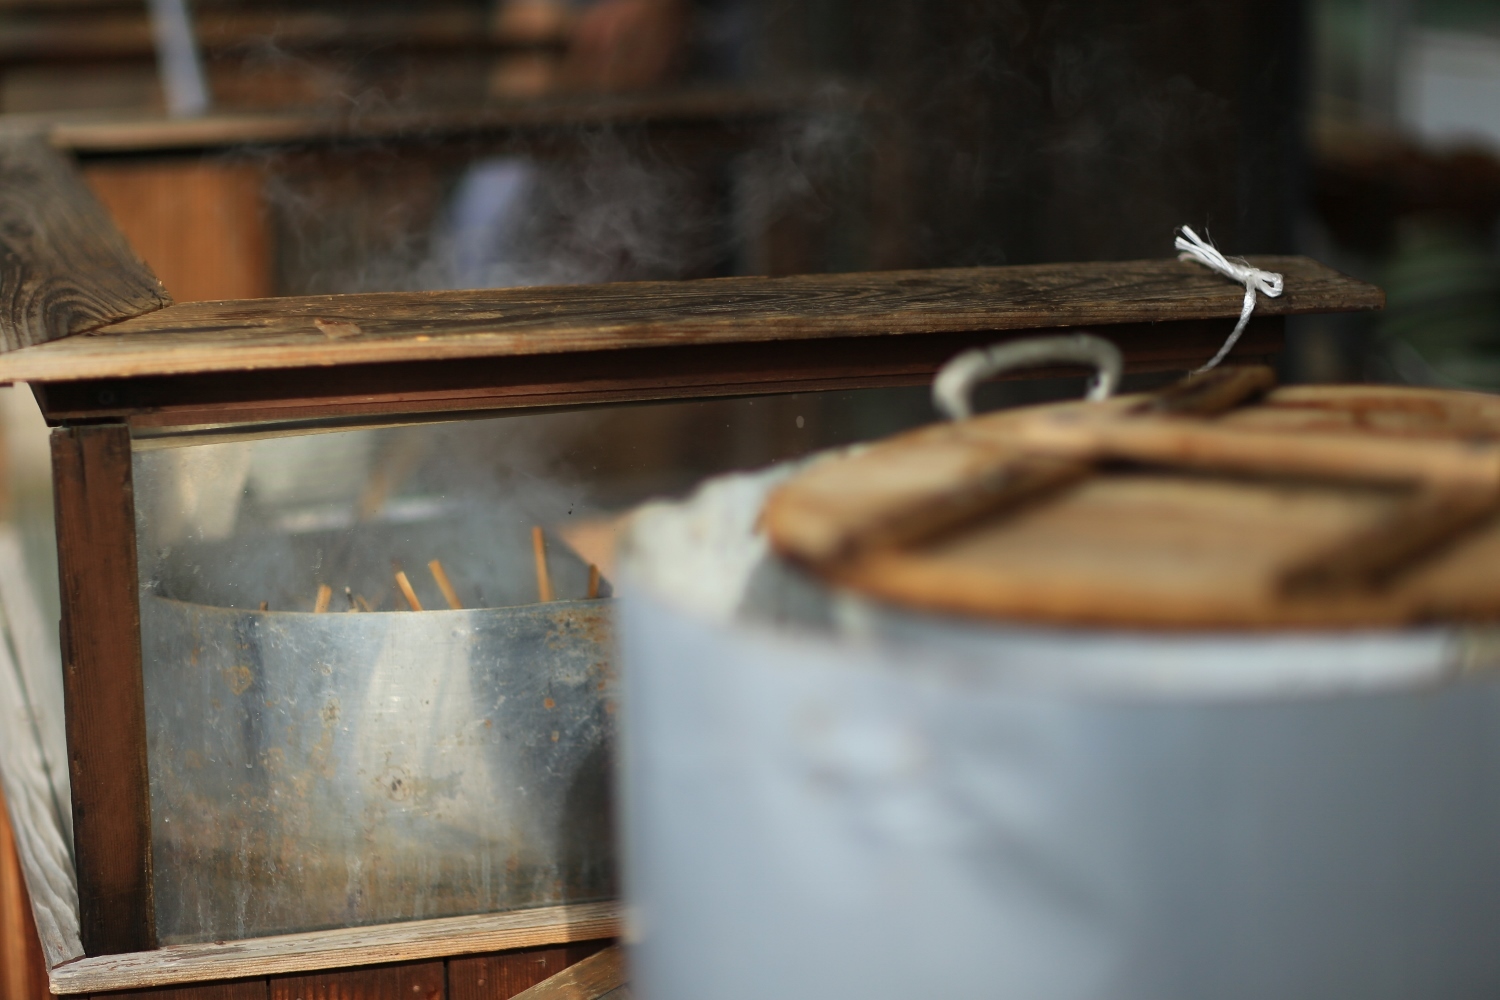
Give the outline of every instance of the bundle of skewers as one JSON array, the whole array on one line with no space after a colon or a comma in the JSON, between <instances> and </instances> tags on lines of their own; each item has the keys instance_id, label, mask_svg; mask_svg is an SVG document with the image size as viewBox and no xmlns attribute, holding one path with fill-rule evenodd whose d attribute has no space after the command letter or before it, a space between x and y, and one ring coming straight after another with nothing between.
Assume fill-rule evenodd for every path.
<instances>
[{"instance_id":1,"label":"bundle of skewers","mask_svg":"<svg viewBox=\"0 0 1500 1000\"><path fill-rule=\"evenodd\" d=\"M531 533L535 565L538 603L551 603L556 599L547 559L547 545L544 530L539 526L534 526ZM427 563L427 568L450 610L465 610L464 605L440 559L434 558ZM407 574L398 564L393 564L393 579L409 611L426 611ZM348 613L372 613L383 608L386 595L382 595L373 603L346 585L343 590L347 606L344 610ZM325 583L318 586L312 611L319 614L330 612L335 588ZM588 563L587 599L594 600L601 596L602 574L597 564ZM261 601L259 611L270 611L268 602ZM401 610L398 604L394 610Z\"/></svg>"}]
</instances>

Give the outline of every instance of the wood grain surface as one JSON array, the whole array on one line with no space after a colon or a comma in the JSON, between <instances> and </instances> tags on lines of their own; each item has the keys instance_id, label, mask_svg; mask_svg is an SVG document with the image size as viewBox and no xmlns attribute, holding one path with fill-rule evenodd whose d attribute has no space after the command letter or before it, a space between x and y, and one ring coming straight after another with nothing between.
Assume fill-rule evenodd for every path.
<instances>
[{"instance_id":1,"label":"wood grain surface","mask_svg":"<svg viewBox=\"0 0 1500 1000\"><path fill-rule=\"evenodd\" d=\"M376 967L359 970L319 973L301 976L273 977L269 984L269 1000L444 1000L446 994L445 967L442 961Z\"/></svg>"},{"instance_id":2,"label":"wood grain surface","mask_svg":"<svg viewBox=\"0 0 1500 1000\"><path fill-rule=\"evenodd\" d=\"M62 614L61 633L81 940L87 956L144 951L155 947L150 819L131 456L129 431L121 424L58 428L52 435L53 482Z\"/></svg>"},{"instance_id":3,"label":"wood grain surface","mask_svg":"<svg viewBox=\"0 0 1500 1000\"><path fill-rule=\"evenodd\" d=\"M625 954L622 946L614 945L571 966L517 995L520 1000L597 1000L623 986L626 981Z\"/></svg>"},{"instance_id":4,"label":"wood grain surface","mask_svg":"<svg viewBox=\"0 0 1500 1000\"><path fill-rule=\"evenodd\" d=\"M33 595L19 535L13 526L0 523L0 594L6 642L0 643L0 784L4 785L10 833L30 904L29 918L47 968L83 955L78 933L77 892L70 831L67 826L68 793L66 732L57 657L43 631L56 629L56 622L47 620Z\"/></svg>"},{"instance_id":5,"label":"wood grain surface","mask_svg":"<svg viewBox=\"0 0 1500 1000\"><path fill-rule=\"evenodd\" d=\"M160 990L143 990L129 994L129 1000L269 1000L269 988L266 979L250 979L241 981L208 983Z\"/></svg>"},{"instance_id":6,"label":"wood grain surface","mask_svg":"<svg viewBox=\"0 0 1500 1000\"><path fill-rule=\"evenodd\" d=\"M81 959L52 969L52 989L59 994L82 994L341 969L394 962L410 962L515 949L589 942L618 936L620 929L620 905L614 901L531 909L511 912L304 933L213 944L174 945L135 954Z\"/></svg>"},{"instance_id":7,"label":"wood grain surface","mask_svg":"<svg viewBox=\"0 0 1500 1000\"><path fill-rule=\"evenodd\" d=\"M1295 434L1167 417L1132 417L1117 419L1111 413L1073 410L1020 419L1012 428L1017 445L1027 451L1077 460L1122 460L1217 472L1338 479L1358 482L1413 485L1442 483L1485 490L1500 489L1500 443L1460 439L1444 440L1391 440L1368 434L1301 431Z\"/></svg>"},{"instance_id":8,"label":"wood grain surface","mask_svg":"<svg viewBox=\"0 0 1500 1000\"><path fill-rule=\"evenodd\" d=\"M0 136L0 260L0 350L8 351L51 341L162 308L172 301L158 280L136 256L82 180L74 167L36 135Z\"/></svg>"},{"instance_id":9,"label":"wood grain surface","mask_svg":"<svg viewBox=\"0 0 1500 1000\"><path fill-rule=\"evenodd\" d=\"M135 428L440 413L674 399L756 395L928 384L938 369L959 352L1027 331L975 333L785 341L768 350L765 344L717 344L579 353L215 373L31 384L50 421L128 419ZM1222 320L1123 325L1110 331L1124 347L1129 371L1184 371L1212 354L1223 340ZM1233 357L1265 358L1281 348L1281 317L1253 319ZM1070 374L1068 369L1036 370L1015 377L1043 377Z\"/></svg>"},{"instance_id":10,"label":"wood grain surface","mask_svg":"<svg viewBox=\"0 0 1500 1000\"><path fill-rule=\"evenodd\" d=\"M1194 263L1147 261L763 278L753 277L457 292L387 293L183 304L73 338L0 357L0 379L39 382L415 361L609 352L631 349L743 344L978 331L1036 330L1200 320L1231 320L1239 315L1244 290ZM1261 257L1251 262L1286 274L1287 294L1261 302L1260 314L1268 316L1381 308L1380 290L1301 257Z\"/></svg>"},{"instance_id":11,"label":"wood grain surface","mask_svg":"<svg viewBox=\"0 0 1500 1000\"><path fill-rule=\"evenodd\" d=\"M1140 398L1028 408L920 429L846 458L816 465L771 495L763 519L776 550L838 583L905 606L984 617L1079 624L1198 628L1385 626L1432 620L1493 621L1500 617L1500 584L1492 570L1500 556L1500 401L1479 394L1389 387L1292 387L1216 419L1144 417ZM1146 448L1122 429L1105 447L1063 448L1065 458L1132 458L1136 464L1108 465L1017 510L999 510L940 536L850 552L848 537L947 490L961 496L1041 455L1027 432L1041 422L1084 427L1138 425L1152 432ZM1204 435L1184 451L1182 430Z\"/></svg>"},{"instance_id":12,"label":"wood grain surface","mask_svg":"<svg viewBox=\"0 0 1500 1000\"><path fill-rule=\"evenodd\" d=\"M1063 456L1029 453L1019 446L1026 423L1019 416L1000 417L1001 436L987 432L995 421L963 421L929 427L906 437L900 462L890 462L891 453L882 448L810 470L799 477L796 489L779 491L766 506L765 521L782 554L814 564L860 557L876 550L910 547L955 530L976 519L1044 501L1094 472L1094 455ZM1216 415L1263 393L1275 383L1273 370L1259 365L1223 367L1190 376L1143 398L1129 397L1101 406L1073 406L1036 411L1040 416L1074 416L1092 412L1098 421L1112 422L1129 413Z\"/></svg>"},{"instance_id":13,"label":"wood grain surface","mask_svg":"<svg viewBox=\"0 0 1500 1000\"><path fill-rule=\"evenodd\" d=\"M528 949L498 954L452 959L448 962L448 1000L507 1000L610 945L609 941L596 941L558 947Z\"/></svg>"}]
</instances>

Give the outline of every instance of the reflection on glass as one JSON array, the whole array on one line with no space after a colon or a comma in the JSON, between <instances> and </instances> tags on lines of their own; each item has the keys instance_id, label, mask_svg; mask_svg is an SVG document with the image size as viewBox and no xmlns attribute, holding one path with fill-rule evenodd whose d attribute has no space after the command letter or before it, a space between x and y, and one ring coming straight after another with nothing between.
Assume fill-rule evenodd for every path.
<instances>
[{"instance_id":1,"label":"reflection on glass","mask_svg":"<svg viewBox=\"0 0 1500 1000\"><path fill-rule=\"evenodd\" d=\"M610 790L616 683L611 663L608 547L594 545L613 513L654 495L681 492L707 474L765 464L846 440L882 434L927 416L926 390L671 404L211 442L205 437L138 439L134 464L158 934L164 943L214 940L610 898L616 893Z\"/></svg>"}]
</instances>

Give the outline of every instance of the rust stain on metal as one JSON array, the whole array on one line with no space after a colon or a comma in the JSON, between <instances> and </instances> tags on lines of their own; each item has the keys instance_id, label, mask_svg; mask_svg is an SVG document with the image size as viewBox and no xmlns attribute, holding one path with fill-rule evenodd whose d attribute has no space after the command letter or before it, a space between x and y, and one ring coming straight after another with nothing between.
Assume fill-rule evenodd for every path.
<instances>
[{"instance_id":1,"label":"rust stain on metal","mask_svg":"<svg viewBox=\"0 0 1500 1000\"><path fill-rule=\"evenodd\" d=\"M239 665L232 668L227 669L222 672L231 691L236 696L242 696L253 684L253 674L247 666Z\"/></svg>"}]
</instances>

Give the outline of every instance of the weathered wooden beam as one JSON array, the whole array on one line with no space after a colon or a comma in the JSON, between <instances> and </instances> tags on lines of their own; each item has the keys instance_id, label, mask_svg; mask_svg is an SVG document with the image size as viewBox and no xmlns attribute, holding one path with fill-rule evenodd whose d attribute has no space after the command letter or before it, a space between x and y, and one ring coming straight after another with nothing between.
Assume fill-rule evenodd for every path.
<instances>
[{"instance_id":1,"label":"weathered wooden beam","mask_svg":"<svg viewBox=\"0 0 1500 1000\"><path fill-rule=\"evenodd\" d=\"M146 726L141 651L130 434L122 423L59 428L52 435L53 482L62 613L61 638L81 939L87 956L144 951L155 947Z\"/></svg>"},{"instance_id":2,"label":"weathered wooden beam","mask_svg":"<svg viewBox=\"0 0 1500 1000\"><path fill-rule=\"evenodd\" d=\"M1091 327L1105 334L1119 325L1224 320L1226 337L1243 304L1244 288L1195 264L1166 260L854 274L829 274L447 292L383 293L182 304L80 336L0 358L0 380L32 381L81 380L424 361L594 353L621 356L627 350L755 344L768 356L793 341L843 341L851 365L878 340L931 334ZM1382 291L1303 257L1260 257L1253 264L1286 273L1286 295L1261 301L1256 315L1271 316L1381 308Z\"/></svg>"},{"instance_id":3,"label":"weathered wooden beam","mask_svg":"<svg viewBox=\"0 0 1500 1000\"><path fill-rule=\"evenodd\" d=\"M168 306L172 300L158 279L135 254L81 178L74 166L38 135L0 135L0 279L0 351L12 351L88 331Z\"/></svg>"},{"instance_id":4,"label":"weathered wooden beam","mask_svg":"<svg viewBox=\"0 0 1500 1000\"><path fill-rule=\"evenodd\" d=\"M394 962L413 962L523 948L579 944L619 935L621 903L603 902L546 907L500 913L338 929L228 942L174 945L139 954L83 958L51 970L52 989L60 995L97 994L116 991L344 969ZM569 949L569 961L582 956Z\"/></svg>"},{"instance_id":5,"label":"weathered wooden beam","mask_svg":"<svg viewBox=\"0 0 1500 1000\"><path fill-rule=\"evenodd\" d=\"M381 364L42 383L32 382L44 415L52 422L125 418L133 429L366 418L381 419L410 415L588 406L621 403L846 390L927 384L944 363L961 351L1027 332L1025 331L791 341L774 344L723 344ZM1219 348L1229 323L1210 321L1123 325L1109 330L1124 351L1128 370L1136 372L1182 372L1198 366ZM1262 360L1281 351L1283 319L1274 316L1254 319L1232 356L1237 360ZM1019 373L1027 378L1065 375L1077 370L1041 369Z\"/></svg>"}]
</instances>

